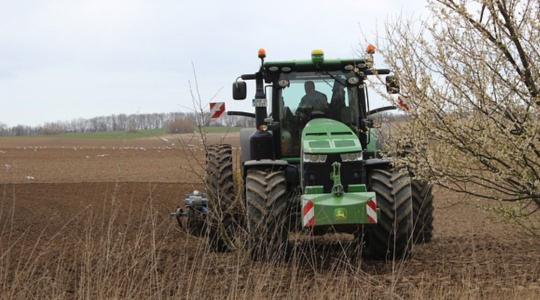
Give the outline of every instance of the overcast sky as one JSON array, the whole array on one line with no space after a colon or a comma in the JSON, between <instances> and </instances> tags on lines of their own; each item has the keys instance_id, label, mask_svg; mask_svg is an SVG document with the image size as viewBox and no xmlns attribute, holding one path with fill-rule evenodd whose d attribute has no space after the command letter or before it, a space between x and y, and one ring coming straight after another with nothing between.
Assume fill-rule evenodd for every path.
<instances>
[{"instance_id":1,"label":"overcast sky","mask_svg":"<svg viewBox=\"0 0 540 300\"><path fill-rule=\"evenodd\" d=\"M252 110L247 101L232 103L230 85L239 74L257 71L258 66L257 49L263 46L267 51L267 59L309 58L311 49L323 48L326 57L352 57L361 46L363 35L372 39L388 18L399 14L420 15L426 5L422 0L404 1L319 0L227 1L189 0L58 0L54 1L0 0L0 122L12 126L17 124L36 125L44 122L122 113L137 113L187 111L192 104L187 81L193 78L191 62L195 64L203 99L208 99L220 90L216 99L227 102L228 109ZM252 97L254 90L249 90L247 95Z\"/></svg>"}]
</instances>

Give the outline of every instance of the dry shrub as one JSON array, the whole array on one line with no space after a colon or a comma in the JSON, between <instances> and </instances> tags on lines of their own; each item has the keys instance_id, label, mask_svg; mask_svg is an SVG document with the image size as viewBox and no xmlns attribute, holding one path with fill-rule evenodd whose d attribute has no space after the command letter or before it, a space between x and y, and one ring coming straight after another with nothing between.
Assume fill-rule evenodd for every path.
<instances>
[{"instance_id":1,"label":"dry shrub","mask_svg":"<svg viewBox=\"0 0 540 300\"><path fill-rule=\"evenodd\" d=\"M441 0L430 2L431 15L429 19L420 23L401 19L387 25L387 44L383 52L386 60L399 77L402 86L401 99L405 99L409 108L409 121L402 126L402 132L393 143L395 153L407 146L408 154L401 159L417 176L439 184L452 190L494 200L514 202L521 211L518 215L525 216L538 210L540 203L540 55L536 46L540 44L540 7L537 1L518 0L506 1L467 0L463 1Z\"/></svg>"},{"instance_id":2,"label":"dry shrub","mask_svg":"<svg viewBox=\"0 0 540 300\"><path fill-rule=\"evenodd\" d=\"M500 266L495 262L484 264L475 261L475 255L464 257L469 263L458 264L463 267L462 273L455 273L456 262L434 259L447 272L452 272L453 277L439 278L432 276L428 265L434 263L428 258L424 258L424 266L419 268L413 263L398 261L388 263L363 261L358 252L347 240L328 237L309 238L293 235L294 247L287 252L280 252L269 261L253 262L245 250L240 247L237 251L219 254L208 251L204 238L194 238L178 230L175 222L158 210L150 194L146 204L135 210L127 199L116 199L114 193L103 208L95 209L90 206L68 220L55 232L43 231L30 239L25 236L32 233L15 231L17 212L9 211L10 203L3 198L0 224L0 299L52 298L109 299L129 298L140 299L169 298L202 299L226 298L257 299L269 298L365 299L412 298L448 299L489 297L520 298L533 298L535 290L512 288L501 290L497 284L509 287L514 286L514 282L492 284L489 289L484 289L486 278L477 277L478 270L503 268L508 271L512 266ZM515 282L525 285L528 279L516 277ZM409 268L417 268L416 275L406 274Z\"/></svg>"},{"instance_id":3,"label":"dry shrub","mask_svg":"<svg viewBox=\"0 0 540 300\"><path fill-rule=\"evenodd\" d=\"M172 121L168 122L166 126L168 134L169 133L193 133L195 128L195 125L192 119L186 118L177 118Z\"/></svg>"},{"instance_id":4,"label":"dry shrub","mask_svg":"<svg viewBox=\"0 0 540 300\"><path fill-rule=\"evenodd\" d=\"M40 134L47 135L54 135L58 134L63 133L66 131L65 127L58 123L46 123L41 127Z\"/></svg>"}]
</instances>

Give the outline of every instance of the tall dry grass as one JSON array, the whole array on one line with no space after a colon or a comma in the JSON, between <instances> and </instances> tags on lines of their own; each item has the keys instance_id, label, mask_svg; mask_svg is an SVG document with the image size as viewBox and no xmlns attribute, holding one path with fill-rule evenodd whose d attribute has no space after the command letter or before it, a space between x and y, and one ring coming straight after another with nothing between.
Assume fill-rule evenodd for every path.
<instances>
[{"instance_id":1,"label":"tall dry grass","mask_svg":"<svg viewBox=\"0 0 540 300\"><path fill-rule=\"evenodd\" d=\"M435 298L458 299L500 296L523 299L535 297L534 290L483 290L471 268L464 271L450 283L423 274L413 277L403 275L406 268L417 267L406 262L392 262L384 263L363 261L347 238L325 237L309 239L300 235L292 235L294 246L287 252L276 253L275 259L267 262L253 262L244 250L221 254L209 252L203 239L193 238L180 231L153 201L152 194L147 198L145 206L136 208L129 199L118 199L115 193L105 200L102 207L89 206L59 224L44 224L37 233L35 228L19 229L17 215L22 212L15 211L16 195L10 198L4 189L0 210L0 299L57 299L72 298L89 299L132 298L141 299L182 298L191 299L224 298L256 299L265 298L367 299L376 298ZM425 269L430 268L429 258L425 258Z\"/></svg>"}]
</instances>

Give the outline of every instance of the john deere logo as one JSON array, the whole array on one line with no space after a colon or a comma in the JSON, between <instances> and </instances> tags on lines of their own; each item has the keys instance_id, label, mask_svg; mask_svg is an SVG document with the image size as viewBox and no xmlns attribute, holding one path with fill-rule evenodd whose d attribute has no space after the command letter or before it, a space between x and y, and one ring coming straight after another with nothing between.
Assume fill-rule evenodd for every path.
<instances>
[{"instance_id":1,"label":"john deere logo","mask_svg":"<svg viewBox=\"0 0 540 300\"><path fill-rule=\"evenodd\" d=\"M335 215L335 219L338 221L343 221L347 219L346 210L345 208L336 208L334 211Z\"/></svg>"}]
</instances>

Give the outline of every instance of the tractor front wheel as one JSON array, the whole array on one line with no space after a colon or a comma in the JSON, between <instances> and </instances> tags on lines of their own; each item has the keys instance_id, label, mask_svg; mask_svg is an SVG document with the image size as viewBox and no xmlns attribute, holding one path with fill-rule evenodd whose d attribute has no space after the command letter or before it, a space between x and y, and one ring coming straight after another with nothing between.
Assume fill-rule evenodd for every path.
<instances>
[{"instance_id":1,"label":"tractor front wheel","mask_svg":"<svg viewBox=\"0 0 540 300\"><path fill-rule=\"evenodd\" d=\"M246 188L247 223L248 223L249 241L248 246L252 259L268 259L279 258L280 253L284 253L287 245L289 208L286 178L283 170L270 170L251 169L247 171L245 184Z\"/></svg>"},{"instance_id":2,"label":"tractor front wheel","mask_svg":"<svg viewBox=\"0 0 540 300\"><path fill-rule=\"evenodd\" d=\"M413 216L413 209L411 185L411 180L407 172L392 170L375 169L370 172L369 177L370 189L376 193L377 205L379 209L377 225L370 225L366 228L367 234L367 245L370 256L376 259L390 260L406 258L409 256L412 246Z\"/></svg>"}]
</instances>

